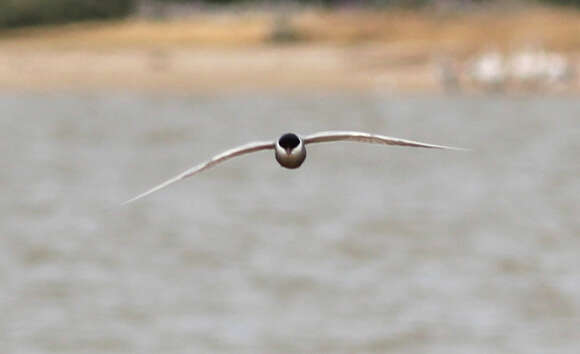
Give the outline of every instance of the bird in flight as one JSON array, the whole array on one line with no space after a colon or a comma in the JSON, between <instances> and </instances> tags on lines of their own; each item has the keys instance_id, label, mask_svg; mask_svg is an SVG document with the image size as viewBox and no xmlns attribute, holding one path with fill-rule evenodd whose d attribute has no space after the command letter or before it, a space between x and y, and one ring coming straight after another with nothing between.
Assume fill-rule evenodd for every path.
<instances>
[{"instance_id":1,"label":"bird in flight","mask_svg":"<svg viewBox=\"0 0 580 354\"><path fill-rule=\"evenodd\" d=\"M352 131L324 131L305 136L301 136L294 133L286 133L274 141L269 141L253 142L233 148L215 156L209 160L199 164L120 204L125 205L136 201L176 182L192 176L200 172L231 158L242 155L262 150L274 150L277 162L283 167L290 169L294 169L299 168L306 158L306 145L316 143L339 141L349 141L380 144L439 149L454 150L467 150L462 148L430 144L409 140L368 133Z\"/></svg>"}]
</instances>

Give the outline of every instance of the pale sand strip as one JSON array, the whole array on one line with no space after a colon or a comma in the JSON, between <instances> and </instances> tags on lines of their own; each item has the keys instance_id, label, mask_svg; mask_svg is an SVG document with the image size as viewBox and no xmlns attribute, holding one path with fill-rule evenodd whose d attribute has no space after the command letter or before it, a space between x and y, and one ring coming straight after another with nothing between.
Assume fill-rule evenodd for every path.
<instances>
[{"instance_id":1,"label":"pale sand strip","mask_svg":"<svg viewBox=\"0 0 580 354\"><path fill-rule=\"evenodd\" d=\"M84 50L4 50L0 55L0 88L25 90L76 89L111 89L189 91L195 92L262 89L297 90L305 89L318 90L372 90L378 88L406 91L426 91L437 90L437 83L427 63L416 63L409 65L376 65L368 52L372 46L357 48L328 45L322 46L302 45L287 47L268 46L249 48L209 48L191 49L90 51Z\"/></svg>"}]
</instances>

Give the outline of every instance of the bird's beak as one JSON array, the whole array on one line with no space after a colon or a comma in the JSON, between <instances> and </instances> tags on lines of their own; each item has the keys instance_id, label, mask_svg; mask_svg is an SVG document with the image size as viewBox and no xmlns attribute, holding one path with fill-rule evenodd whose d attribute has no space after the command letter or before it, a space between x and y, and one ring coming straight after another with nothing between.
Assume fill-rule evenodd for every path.
<instances>
[{"instance_id":1,"label":"bird's beak","mask_svg":"<svg viewBox=\"0 0 580 354\"><path fill-rule=\"evenodd\" d=\"M285 149L288 155L290 155L292 150L291 148L287 148Z\"/></svg>"}]
</instances>

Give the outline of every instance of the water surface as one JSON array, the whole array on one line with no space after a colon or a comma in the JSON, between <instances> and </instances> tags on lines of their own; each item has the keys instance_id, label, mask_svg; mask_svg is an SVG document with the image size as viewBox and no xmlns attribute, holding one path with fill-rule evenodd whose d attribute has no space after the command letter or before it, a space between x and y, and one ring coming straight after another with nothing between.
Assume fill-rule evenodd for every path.
<instances>
[{"instance_id":1,"label":"water surface","mask_svg":"<svg viewBox=\"0 0 580 354\"><path fill-rule=\"evenodd\" d=\"M235 94L216 97L109 94L0 94L1 199L0 250L0 351L8 353L470 353L577 353L580 322L580 183L580 124L580 104L573 98L392 97L387 95L313 95ZM269 151L238 158L124 208L116 208L117 203L222 150L255 139L273 138L287 131L306 133L331 129L354 129L474 149L467 153L388 147L348 143L311 146L302 169L291 171L280 168Z\"/></svg>"}]
</instances>

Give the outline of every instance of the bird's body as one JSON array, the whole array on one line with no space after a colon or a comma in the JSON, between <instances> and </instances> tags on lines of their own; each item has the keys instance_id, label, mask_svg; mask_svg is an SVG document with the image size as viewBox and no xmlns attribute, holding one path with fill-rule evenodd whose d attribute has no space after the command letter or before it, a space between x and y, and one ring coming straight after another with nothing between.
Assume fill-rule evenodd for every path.
<instances>
[{"instance_id":1,"label":"bird's body","mask_svg":"<svg viewBox=\"0 0 580 354\"><path fill-rule=\"evenodd\" d=\"M367 133L350 131L328 131L313 134L303 137L293 133L286 133L274 141L255 142L240 146L226 151L201 164L195 166L143 193L122 203L127 204L135 201L178 181L189 177L213 166L228 159L241 155L262 150L268 150L273 149L275 154L276 159L281 166L290 169L295 169L300 167L306 158L306 145L316 143L338 141L350 141L381 144L440 149L455 150L465 150L465 149L446 146L423 143L415 141L395 138L379 135Z\"/></svg>"}]
</instances>

